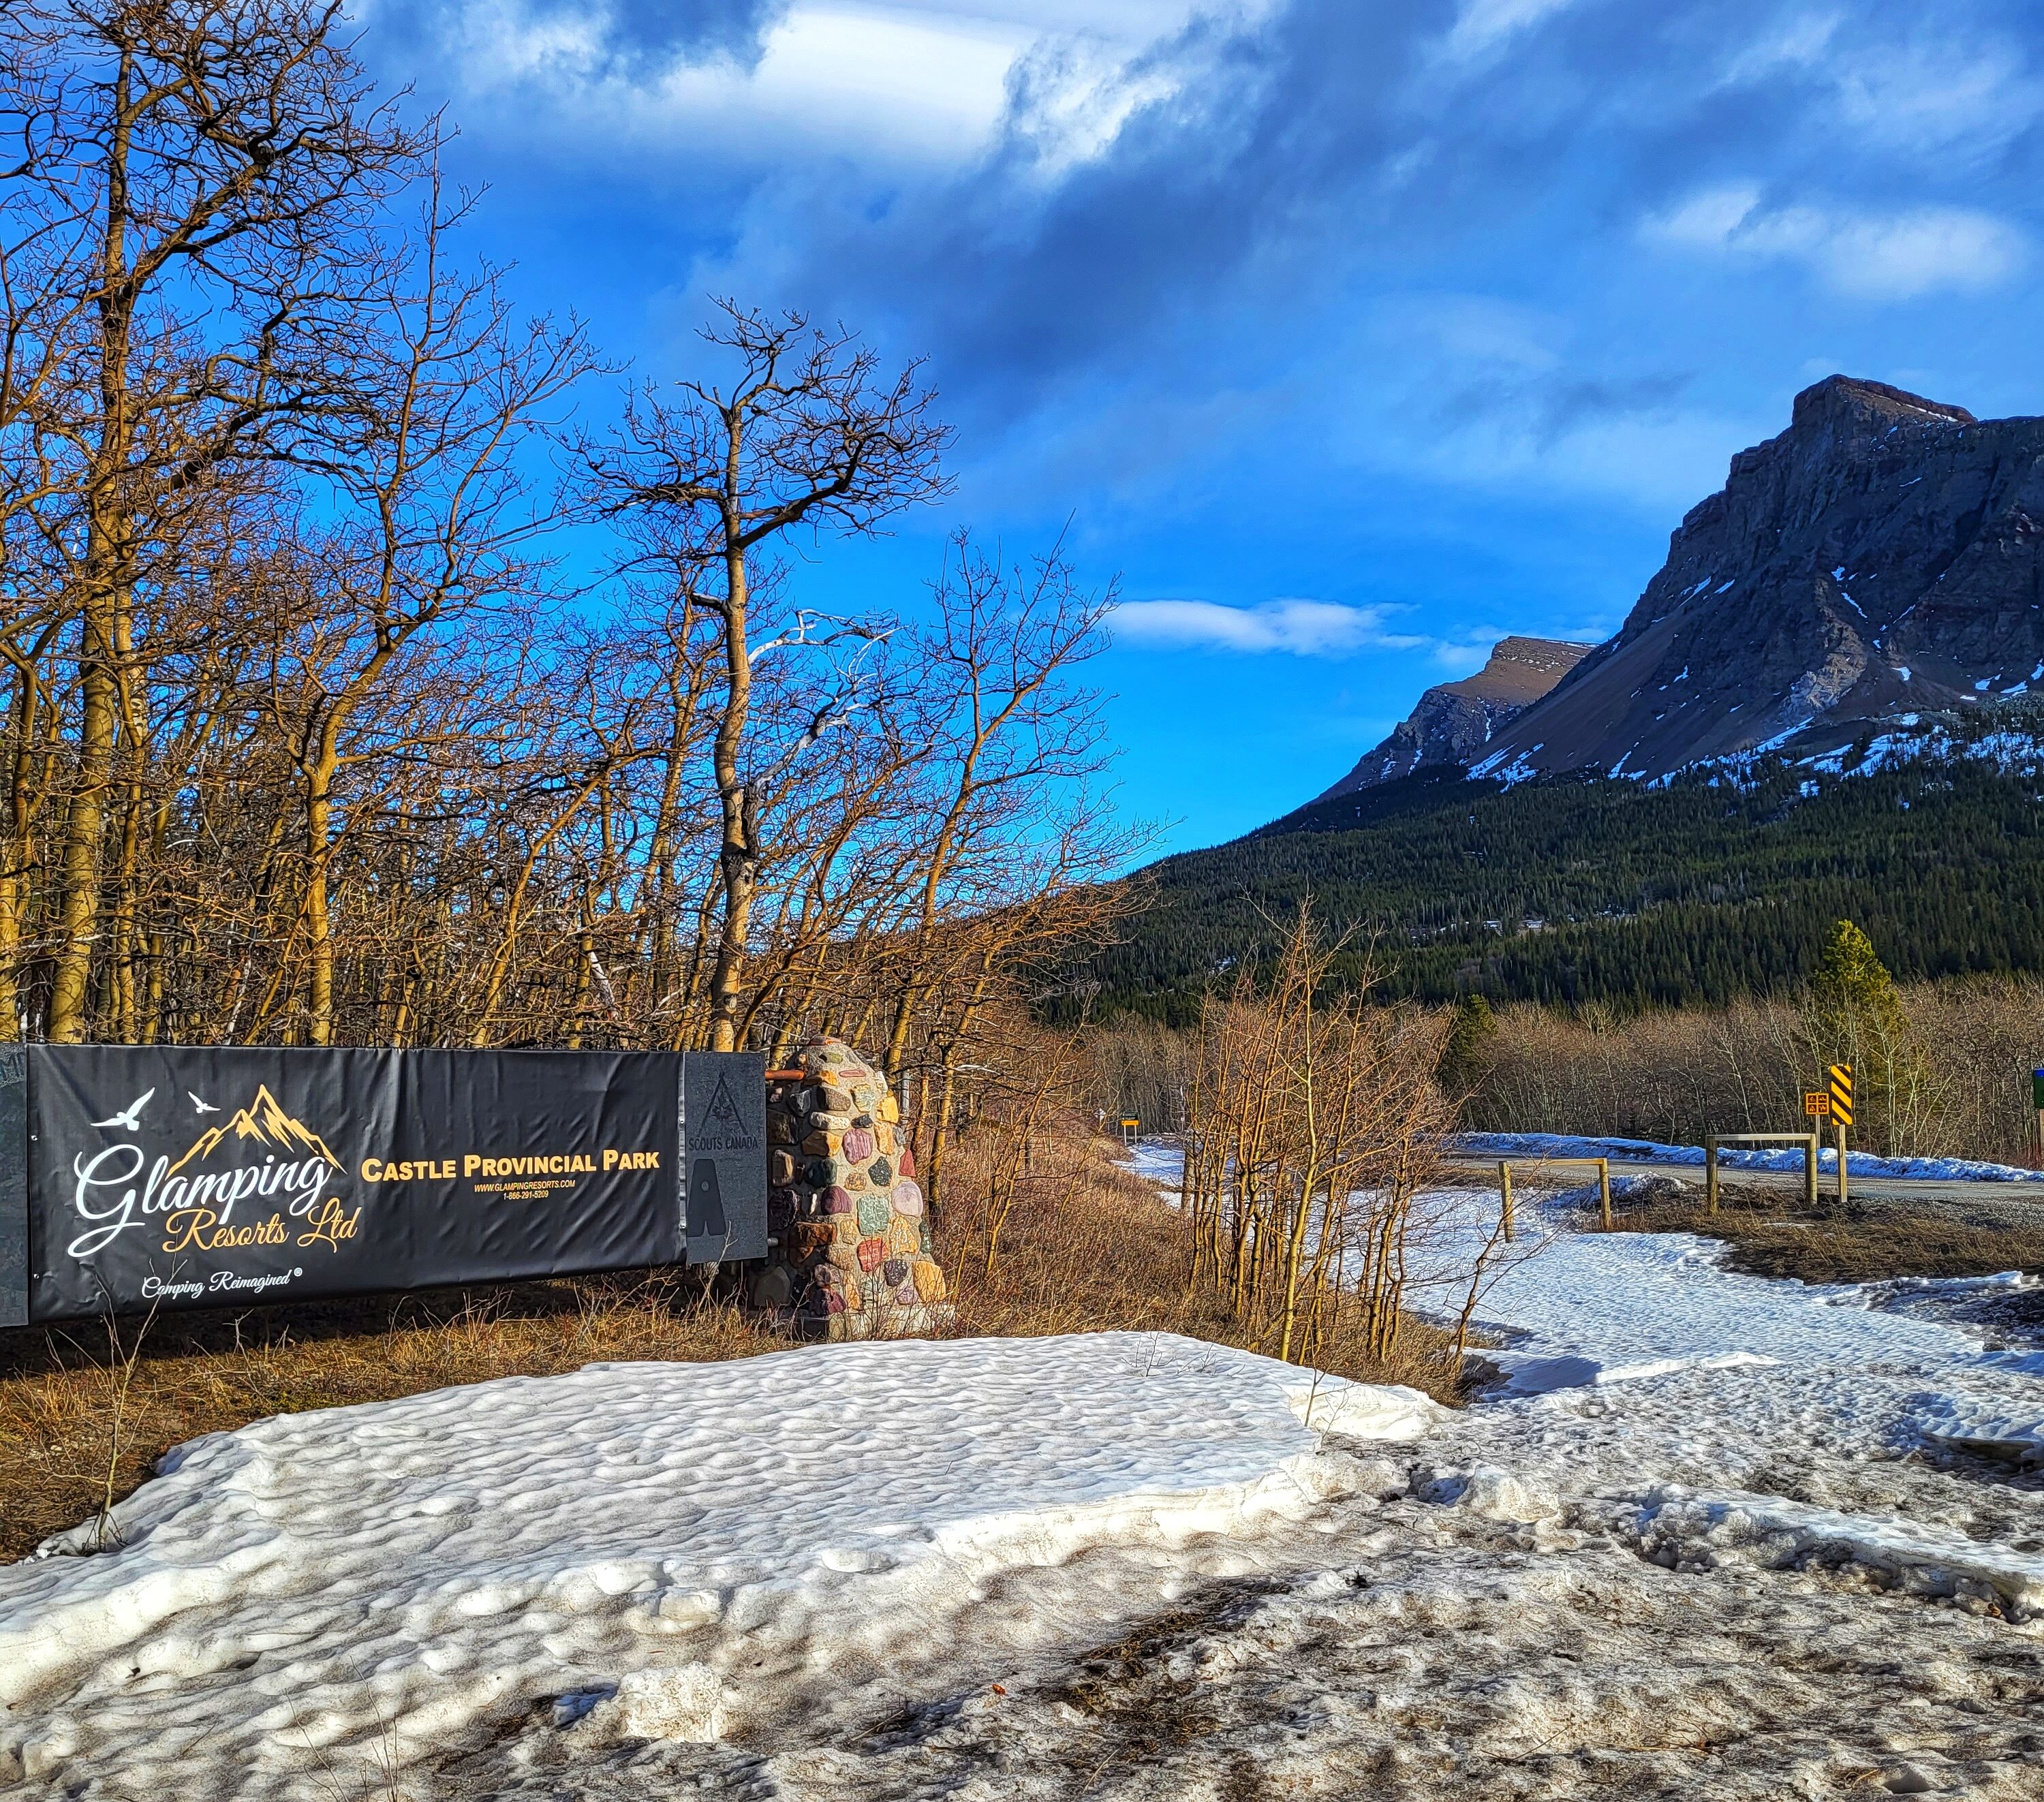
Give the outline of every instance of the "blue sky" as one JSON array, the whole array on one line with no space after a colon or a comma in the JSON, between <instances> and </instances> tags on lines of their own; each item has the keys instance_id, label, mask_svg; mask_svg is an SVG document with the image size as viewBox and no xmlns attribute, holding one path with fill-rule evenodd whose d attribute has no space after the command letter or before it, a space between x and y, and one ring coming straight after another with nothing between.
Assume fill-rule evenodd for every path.
<instances>
[{"instance_id":1,"label":"blue sky","mask_svg":"<svg viewBox=\"0 0 2044 1802\"><path fill-rule=\"evenodd\" d=\"M710 293L845 321L897 356L924 355L959 435L955 497L875 546L824 548L800 582L832 610L910 603L955 524L1026 552L1060 533L1090 580L1120 582L1115 648L1104 663L1126 813L1166 824L1172 849L1218 841L1285 811L1334 781L1435 682L1468 671L1506 631L1596 638L1616 628L1685 509L1720 484L1731 453L1783 428L1795 390L1834 370L1890 381L1987 415L2044 412L2039 126L2044 125L2044 13L2014 0L359 0L367 60L457 123L456 173L491 189L474 233L533 308L579 310L643 379L701 371L694 329Z\"/></svg>"}]
</instances>

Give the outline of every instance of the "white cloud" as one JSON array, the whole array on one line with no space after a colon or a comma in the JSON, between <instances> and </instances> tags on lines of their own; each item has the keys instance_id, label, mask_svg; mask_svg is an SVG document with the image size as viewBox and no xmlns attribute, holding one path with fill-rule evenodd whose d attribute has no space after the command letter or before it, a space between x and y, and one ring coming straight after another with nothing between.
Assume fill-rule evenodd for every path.
<instances>
[{"instance_id":1,"label":"white cloud","mask_svg":"<svg viewBox=\"0 0 2044 1802\"><path fill-rule=\"evenodd\" d=\"M718 71L704 83L696 70L678 71L661 97L670 106L690 109L711 99L813 133L856 140L868 135L916 141L939 153L959 154L986 140L1005 110L1008 71L1027 39L1009 21L930 18L856 5L798 8L766 37L763 56L741 94L715 91L726 84Z\"/></svg>"},{"instance_id":2,"label":"white cloud","mask_svg":"<svg viewBox=\"0 0 2044 1802\"><path fill-rule=\"evenodd\" d=\"M1105 151L1133 112L1172 93L1178 78L1149 54L1200 17L1239 31L1269 10L1273 0L795 0L765 28L754 56L680 49L623 66L613 55L613 0L452 0L437 13L434 37L468 99L463 113L529 137L537 133L589 145L689 148L758 163L812 162L820 151L857 164L962 166L986 155L1012 123L1054 176ZM371 18L381 0L363 0Z\"/></svg>"},{"instance_id":3,"label":"white cloud","mask_svg":"<svg viewBox=\"0 0 2044 1802\"><path fill-rule=\"evenodd\" d=\"M1750 186L1729 186L1698 192L1672 211L1648 221L1646 235L1662 242L1691 248L1720 248L1728 244L1739 229L1760 208L1759 189Z\"/></svg>"},{"instance_id":4,"label":"white cloud","mask_svg":"<svg viewBox=\"0 0 2044 1802\"><path fill-rule=\"evenodd\" d=\"M1733 58L1724 77L1729 85L1743 85L1768 78L1784 70L1808 68L1825 60L1843 18L1836 12L1809 12L1780 21L1772 30L1742 48Z\"/></svg>"},{"instance_id":5,"label":"white cloud","mask_svg":"<svg viewBox=\"0 0 2044 1802\"><path fill-rule=\"evenodd\" d=\"M1835 285L1847 291L1876 297L1908 297L1941 288L1980 289L1997 285L2016 271L2024 259L2026 243L2017 229L1987 214L1965 209L1930 208L1885 217L1865 217L1821 223L1823 258Z\"/></svg>"},{"instance_id":6,"label":"white cloud","mask_svg":"<svg viewBox=\"0 0 2044 1802\"><path fill-rule=\"evenodd\" d=\"M1401 341L1397 354L1408 358L1414 346L1424 344L1447 365L1471 370L1535 374L1556 370L1565 360L1556 344L1564 336L1564 322L1529 306L1490 296L1424 292L1392 298L1377 308L1377 319L1387 336Z\"/></svg>"},{"instance_id":7,"label":"white cloud","mask_svg":"<svg viewBox=\"0 0 2044 1802\"><path fill-rule=\"evenodd\" d=\"M538 10L515 0L463 0L442 18L442 44L470 96L489 104L500 127L630 145L699 146L756 157L813 156L820 144L860 160L956 162L978 154L991 140L1007 109L1009 71L1036 34L1028 21L947 13L841 0L796 5L766 29L755 61L714 54L622 69L609 56L608 14L601 7Z\"/></svg>"},{"instance_id":8,"label":"white cloud","mask_svg":"<svg viewBox=\"0 0 2044 1802\"><path fill-rule=\"evenodd\" d=\"M1509 38L1575 3L1575 0L1463 0L1456 18L1442 44L1443 53L1450 60L1466 60L1479 57Z\"/></svg>"},{"instance_id":9,"label":"white cloud","mask_svg":"<svg viewBox=\"0 0 2044 1802\"><path fill-rule=\"evenodd\" d=\"M2044 111L2044 94L2018 48L2001 38L1957 36L1943 26L1919 30L1905 40L1881 40L1846 28L1845 15L1835 11L1798 14L1735 56L1724 76L1728 86L1757 85L1788 73L1807 79L1828 92L1829 110L1858 142L1872 142L1918 154L1960 146L1983 155L2000 147Z\"/></svg>"},{"instance_id":10,"label":"white cloud","mask_svg":"<svg viewBox=\"0 0 2044 1802\"><path fill-rule=\"evenodd\" d=\"M1411 428L1343 445L1358 463L1403 478L1420 476L1447 488L1554 499L1564 495L1589 495L1601 503L1620 502L1658 521L1681 512L1723 482L1728 459L1735 450L1768 435L1767 421L1725 417L1708 407L1673 405L1635 414L1590 413L1556 424L1546 390L1534 386L1489 394L1484 409L1457 419L1426 413L1421 394L1410 398Z\"/></svg>"},{"instance_id":11,"label":"white cloud","mask_svg":"<svg viewBox=\"0 0 2044 1802\"><path fill-rule=\"evenodd\" d=\"M1033 152L1033 173L1039 181L1053 181L1105 153L1138 110L1171 99L1182 87L1182 74L1170 62L1151 63L1129 57L1125 48L1088 37L1045 40L1018 61L1009 79L1013 114L1012 130Z\"/></svg>"},{"instance_id":12,"label":"white cloud","mask_svg":"<svg viewBox=\"0 0 2044 1802\"><path fill-rule=\"evenodd\" d=\"M1385 609L1299 599L1276 600L1247 608L1202 601L1169 599L1123 603L1116 609L1112 624L1116 636L1134 643L1236 651L1256 654L1281 651L1308 657L1341 657L1366 648L1433 648L1436 642L1423 636L1390 632L1385 628Z\"/></svg>"},{"instance_id":13,"label":"white cloud","mask_svg":"<svg viewBox=\"0 0 2044 1802\"><path fill-rule=\"evenodd\" d=\"M1400 482L1416 478L1478 494L1586 494L1639 508L1652 517L1681 511L1720 483L1731 452L1765 434L1691 397L1687 349L1677 347L1642 367L1639 346L1603 337L1562 313L1490 295L1431 290L1384 299L1366 311L1327 361L1354 375L1331 390L1313 430L1333 456Z\"/></svg>"},{"instance_id":14,"label":"white cloud","mask_svg":"<svg viewBox=\"0 0 2044 1802\"><path fill-rule=\"evenodd\" d=\"M1193 0L889 0L893 10L943 17L1003 20L1040 32L1089 33L1133 41L1151 39L1180 28L1194 12L1229 11L1228 6L1196 6Z\"/></svg>"},{"instance_id":15,"label":"white cloud","mask_svg":"<svg viewBox=\"0 0 2044 1802\"><path fill-rule=\"evenodd\" d=\"M1769 206L1755 186L1734 185L1700 191L1669 212L1647 220L1643 232L1648 240L1688 250L1746 259L1787 261L1806 266L1838 292L1869 299L1908 299L1940 290L1976 290L1995 286L2017 271L2027 256L2027 242L2018 229L1991 215L1969 209L1927 206L1881 213L1808 205Z\"/></svg>"},{"instance_id":16,"label":"white cloud","mask_svg":"<svg viewBox=\"0 0 2044 1802\"><path fill-rule=\"evenodd\" d=\"M2000 44L1976 50L1927 42L1873 52L1849 62L1838 79L1839 104L1846 123L1911 149L1927 151L1972 140L1983 148L2001 144L2036 117L2039 109L2039 90L2012 52Z\"/></svg>"}]
</instances>

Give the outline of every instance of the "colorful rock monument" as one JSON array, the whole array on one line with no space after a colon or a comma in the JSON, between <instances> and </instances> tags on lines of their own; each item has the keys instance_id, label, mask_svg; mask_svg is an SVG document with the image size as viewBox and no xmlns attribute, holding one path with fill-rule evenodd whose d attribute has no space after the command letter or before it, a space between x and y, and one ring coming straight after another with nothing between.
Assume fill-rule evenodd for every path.
<instances>
[{"instance_id":1,"label":"colorful rock monument","mask_svg":"<svg viewBox=\"0 0 2044 1802\"><path fill-rule=\"evenodd\" d=\"M769 1263L755 1284L755 1301L786 1326L834 1339L928 1334L951 1318L943 1274L932 1255L929 1224L910 1148L899 1131L899 1108L884 1078L841 1040L826 1038L804 1046L798 1055L799 1074L770 1082L767 1107Z\"/></svg>"}]
</instances>

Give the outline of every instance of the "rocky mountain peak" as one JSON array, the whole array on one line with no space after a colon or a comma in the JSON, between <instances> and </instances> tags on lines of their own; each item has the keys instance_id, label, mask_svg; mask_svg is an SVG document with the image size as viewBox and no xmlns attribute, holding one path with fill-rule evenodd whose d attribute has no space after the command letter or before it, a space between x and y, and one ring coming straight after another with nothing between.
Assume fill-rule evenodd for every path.
<instances>
[{"instance_id":1,"label":"rocky mountain peak","mask_svg":"<svg viewBox=\"0 0 2044 1802\"><path fill-rule=\"evenodd\" d=\"M1867 722L1901 708L1965 705L2044 682L2044 420L1992 420L1878 382L1834 375L1796 396L1788 431L1732 458L1725 486L1692 509L1671 536L1669 555L1615 636L1581 659L1550 693L1506 724L1473 767L1483 774L1592 768L1628 776L1662 774L1693 762L1827 737L1844 744Z\"/></svg>"},{"instance_id":2,"label":"rocky mountain peak","mask_svg":"<svg viewBox=\"0 0 2044 1802\"><path fill-rule=\"evenodd\" d=\"M1963 407L1932 401L1882 382L1835 374L1799 392L1792 403L1790 434L1806 436L1849 421L1856 425L1977 424L1975 416Z\"/></svg>"},{"instance_id":3,"label":"rocky mountain peak","mask_svg":"<svg viewBox=\"0 0 2044 1802\"><path fill-rule=\"evenodd\" d=\"M1483 754L1498 729L1553 688L1592 647L1585 644L1515 635L1497 641L1483 667L1469 677L1427 689L1413 712L1338 782L1316 799L1327 800L1409 774L1419 768L1444 765L1466 767Z\"/></svg>"},{"instance_id":4,"label":"rocky mountain peak","mask_svg":"<svg viewBox=\"0 0 2044 1802\"><path fill-rule=\"evenodd\" d=\"M1593 647L1589 644L1513 635L1496 642L1482 669L1459 684L1443 685L1465 692L1489 694L1507 699L1522 689L1527 702L1544 694Z\"/></svg>"}]
</instances>

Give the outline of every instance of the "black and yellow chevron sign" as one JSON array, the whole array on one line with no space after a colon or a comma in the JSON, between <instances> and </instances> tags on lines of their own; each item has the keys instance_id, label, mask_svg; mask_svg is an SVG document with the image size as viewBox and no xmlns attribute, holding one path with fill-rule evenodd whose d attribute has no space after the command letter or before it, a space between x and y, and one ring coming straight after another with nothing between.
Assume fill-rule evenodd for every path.
<instances>
[{"instance_id":1,"label":"black and yellow chevron sign","mask_svg":"<svg viewBox=\"0 0 2044 1802\"><path fill-rule=\"evenodd\" d=\"M1838 1125L1850 1126L1853 1122L1853 1066L1850 1064L1834 1064L1828 1066L1831 1119Z\"/></svg>"}]
</instances>

